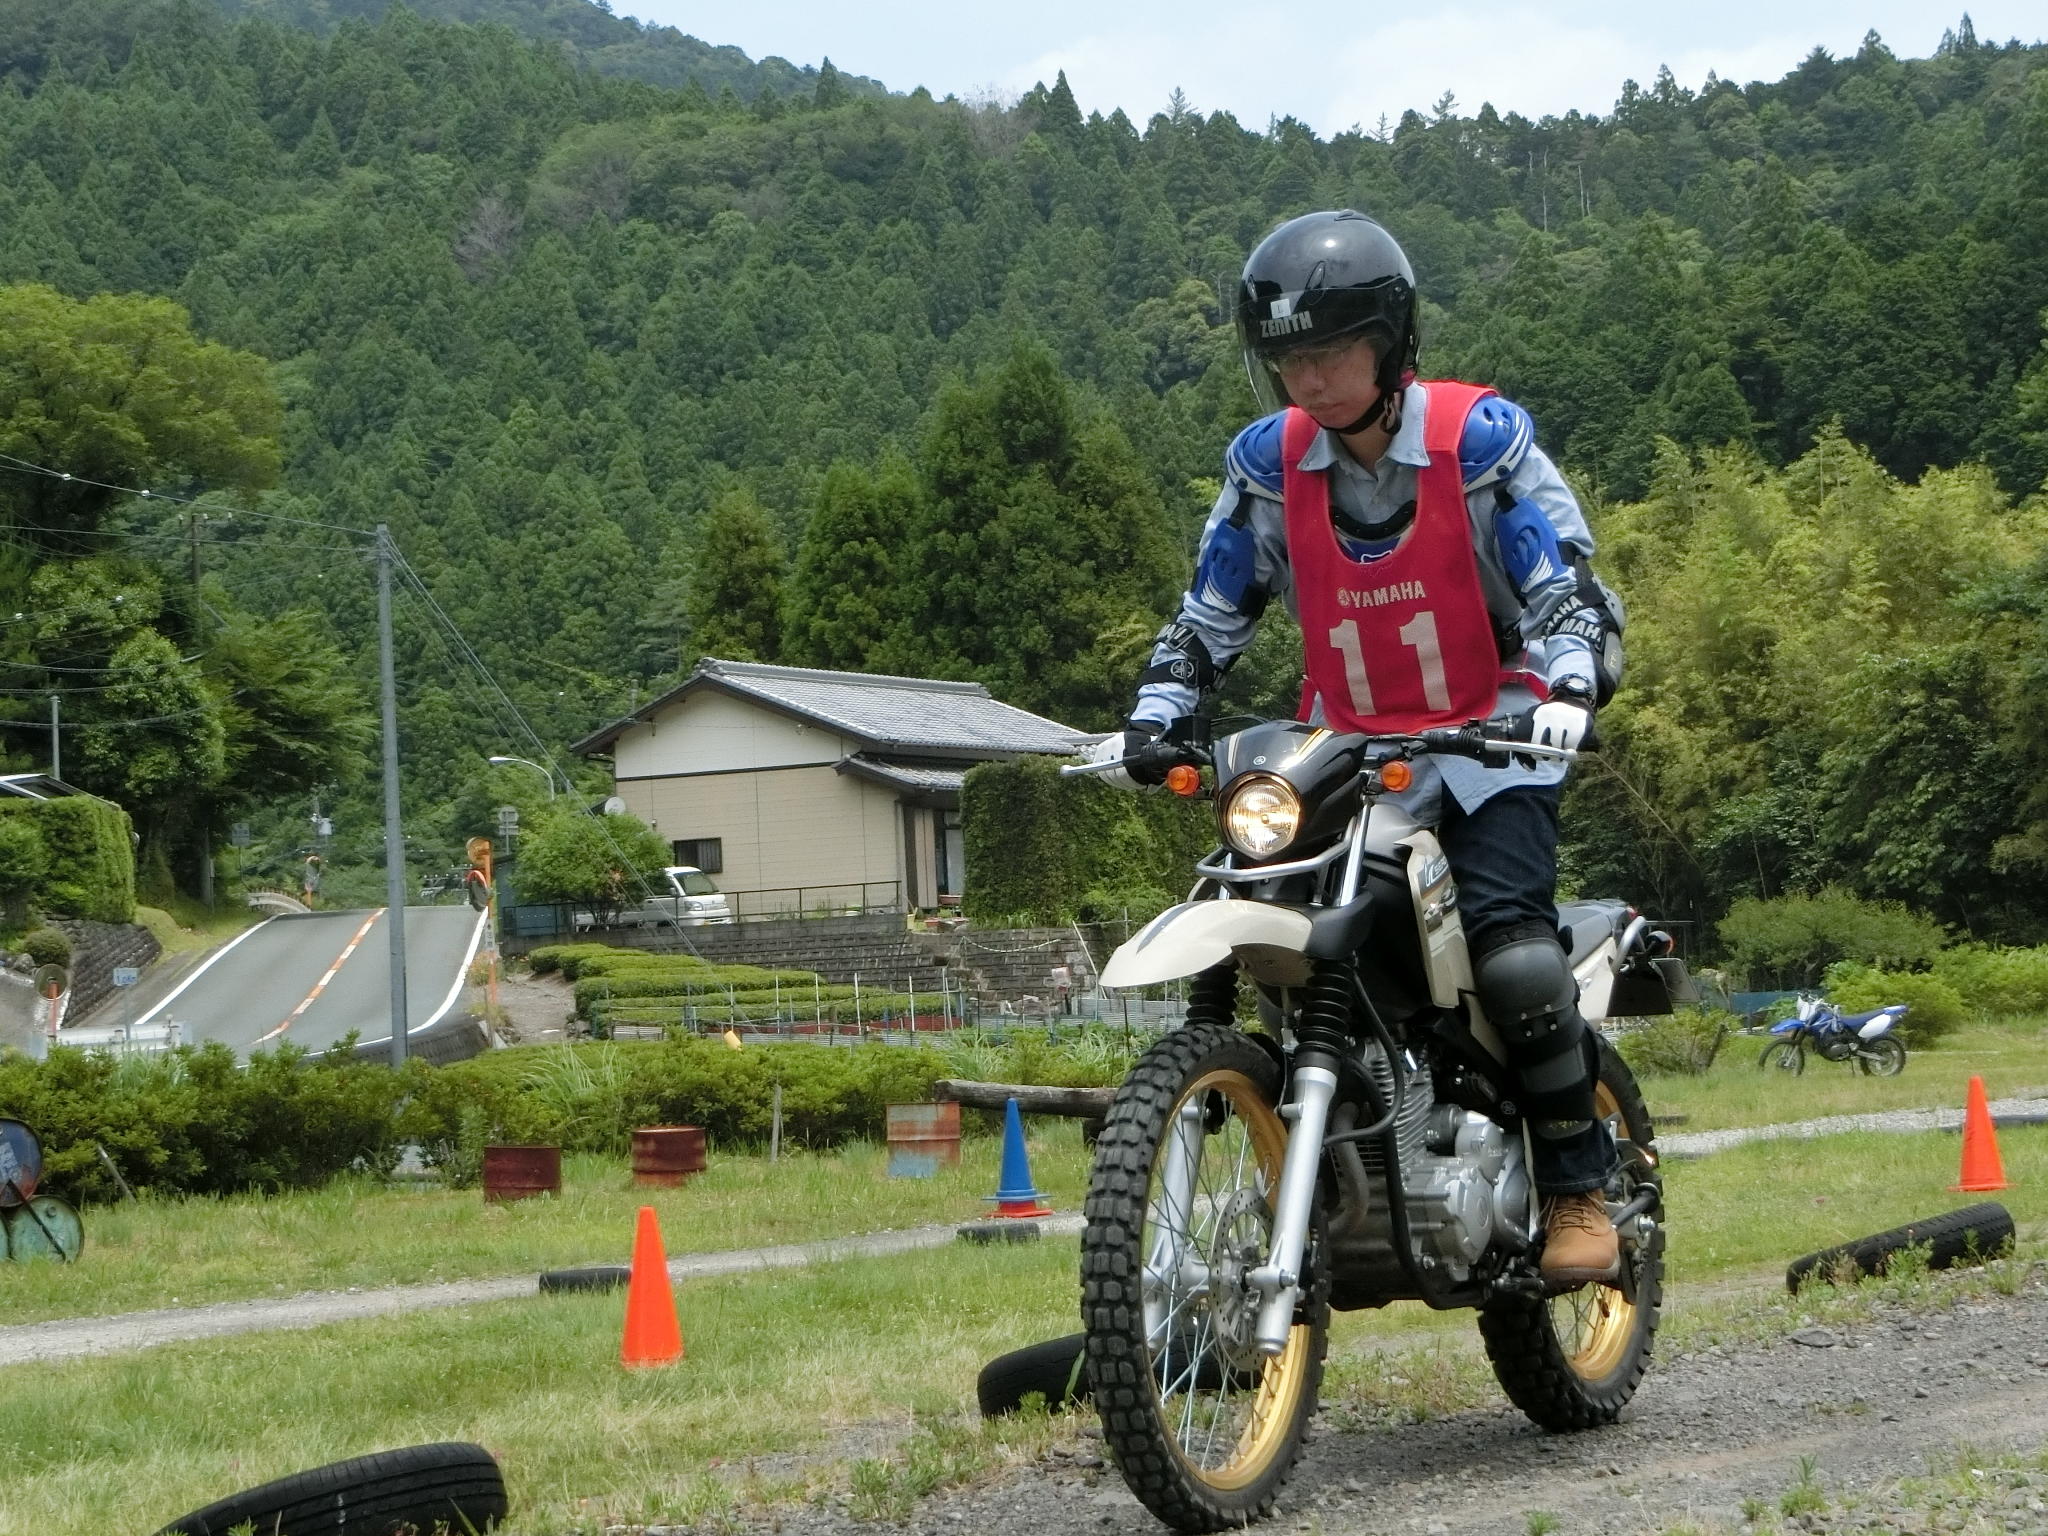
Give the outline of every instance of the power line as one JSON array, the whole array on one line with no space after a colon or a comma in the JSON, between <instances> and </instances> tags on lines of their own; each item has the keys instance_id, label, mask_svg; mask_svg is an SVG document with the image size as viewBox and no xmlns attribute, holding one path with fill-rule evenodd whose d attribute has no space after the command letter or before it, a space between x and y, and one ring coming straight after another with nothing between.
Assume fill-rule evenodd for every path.
<instances>
[{"instance_id":1,"label":"power line","mask_svg":"<svg viewBox=\"0 0 2048 1536\"><path fill-rule=\"evenodd\" d=\"M55 469L0 452L0 468L141 498L235 516L243 516L340 532L361 538L374 538L374 531L322 520L302 518L180 496L172 493L119 485Z\"/></svg>"}]
</instances>

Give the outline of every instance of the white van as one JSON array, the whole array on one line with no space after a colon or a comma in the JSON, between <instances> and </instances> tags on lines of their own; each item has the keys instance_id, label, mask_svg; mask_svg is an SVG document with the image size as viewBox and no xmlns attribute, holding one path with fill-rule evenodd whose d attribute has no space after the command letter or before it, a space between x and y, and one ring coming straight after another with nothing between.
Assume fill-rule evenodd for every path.
<instances>
[{"instance_id":1,"label":"white van","mask_svg":"<svg viewBox=\"0 0 2048 1536\"><path fill-rule=\"evenodd\" d=\"M732 923L735 919L728 897L719 890L712 878L694 866L668 866L649 878L654 893L634 905L620 910L612 925L626 927L660 924L691 926ZM580 910L573 915L574 926L579 932L600 926L590 912Z\"/></svg>"}]
</instances>

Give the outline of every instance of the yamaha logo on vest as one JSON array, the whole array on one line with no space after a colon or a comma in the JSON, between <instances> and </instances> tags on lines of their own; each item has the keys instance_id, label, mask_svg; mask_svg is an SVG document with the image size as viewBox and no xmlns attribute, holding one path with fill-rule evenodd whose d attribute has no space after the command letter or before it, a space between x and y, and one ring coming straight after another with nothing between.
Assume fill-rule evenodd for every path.
<instances>
[{"instance_id":1,"label":"yamaha logo on vest","mask_svg":"<svg viewBox=\"0 0 2048 1536\"><path fill-rule=\"evenodd\" d=\"M1368 589L1339 588L1336 595L1338 608L1371 608L1395 602L1426 600L1425 585L1420 581L1405 581Z\"/></svg>"}]
</instances>

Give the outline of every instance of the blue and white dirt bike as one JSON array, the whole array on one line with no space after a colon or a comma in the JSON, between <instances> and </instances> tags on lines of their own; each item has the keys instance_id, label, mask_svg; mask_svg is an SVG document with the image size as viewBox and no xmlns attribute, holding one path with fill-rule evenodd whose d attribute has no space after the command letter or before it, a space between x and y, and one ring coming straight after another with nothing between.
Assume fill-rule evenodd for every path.
<instances>
[{"instance_id":1,"label":"blue and white dirt bike","mask_svg":"<svg viewBox=\"0 0 2048 1536\"><path fill-rule=\"evenodd\" d=\"M1816 994L1801 994L1794 1014L1769 1028L1770 1040L1758 1061L1762 1070L1801 1074L1808 1052L1830 1061L1847 1061L1861 1074L1888 1078L1902 1071L1908 1055L1904 1043L1892 1032L1908 1013L1908 1005L1900 1004L1864 1013L1844 1015Z\"/></svg>"}]
</instances>

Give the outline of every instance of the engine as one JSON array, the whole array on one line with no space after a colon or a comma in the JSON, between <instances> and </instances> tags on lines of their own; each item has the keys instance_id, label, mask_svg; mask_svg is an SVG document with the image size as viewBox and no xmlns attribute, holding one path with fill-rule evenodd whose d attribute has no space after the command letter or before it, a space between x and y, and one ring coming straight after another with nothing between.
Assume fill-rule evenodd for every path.
<instances>
[{"instance_id":1,"label":"engine","mask_svg":"<svg viewBox=\"0 0 2048 1536\"><path fill-rule=\"evenodd\" d=\"M1397 1076L1402 1090L1395 1130L1410 1226L1422 1264L1455 1283L1469 1279L1474 1265L1497 1240L1513 1245L1529 1230L1530 1189L1521 1145L1486 1116L1437 1100L1429 1069L1403 1052L1391 1059L1377 1043L1367 1042L1353 1062L1373 1082L1382 1104L1393 1103ZM1333 1262L1333 1305L1342 1308L1377 1305L1412 1296L1413 1288L1395 1254L1382 1145L1376 1140L1335 1150L1340 1198L1324 1229ZM1333 1112L1332 1133L1361 1124L1358 1110L1347 1103Z\"/></svg>"}]
</instances>

